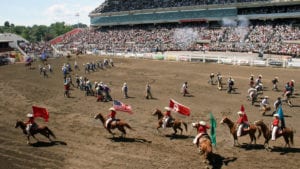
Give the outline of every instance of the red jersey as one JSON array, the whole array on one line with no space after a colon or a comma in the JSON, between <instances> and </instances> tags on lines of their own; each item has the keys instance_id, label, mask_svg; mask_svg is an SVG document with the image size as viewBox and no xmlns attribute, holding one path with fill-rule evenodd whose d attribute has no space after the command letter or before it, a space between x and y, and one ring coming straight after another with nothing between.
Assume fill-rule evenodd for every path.
<instances>
[{"instance_id":1,"label":"red jersey","mask_svg":"<svg viewBox=\"0 0 300 169\"><path fill-rule=\"evenodd\" d=\"M165 114L165 116L171 116L171 111L167 111L163 114Z\"/></svg>"},{"instance_id":2,"label":"red jersey","mask_svg":"<svg viewBox=\"0 0 300 169\"><path fill-rule=\"evenodd\" d=\"M276 118L274 119L272 124L274 125L272 126L278 126L280 121L278 118Z\"/></svg>"},{"instance_id":3,"label":"red jersey","mask_svg":"<svg viewBox=\"0 0 300 169\"><path fill-rule=\"evenodd\" d=\"M115 111L111 111L111 112L108 116L108 117L115 118L116 114L116 112Z\"/></svg>"},{"instance_id":4,"label":"red jersey","mask_svg":"<svg viewBox=\"0 0 300 169\"><path fill-rule=\"evenodd\" d=\"M34 122L34 118L32 117L30 118L29 119L26 123L25 121L26 126L28 124L33 124Z\"/></svg>"},{"instance_id":5,"label":"red jersey","mask_svg":"<svg viewBox=\"0 0 300 169\"><path fill-rule=\"evenodd\" d=\"M210 129L210 127L206 125L206 126L199 125L198 129L198 133L201 133L206 134L207 133L207 129Z\"/></svg>"}]
</instances>

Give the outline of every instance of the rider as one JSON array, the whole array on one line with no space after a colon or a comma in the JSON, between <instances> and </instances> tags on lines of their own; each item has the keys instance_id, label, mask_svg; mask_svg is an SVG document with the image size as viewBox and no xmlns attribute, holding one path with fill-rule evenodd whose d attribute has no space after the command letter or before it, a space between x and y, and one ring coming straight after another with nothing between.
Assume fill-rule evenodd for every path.
<instances>
[{"instance_id":1,"label":"rider","mask_svg":"<svg viewBox=\"0 0 300 169\"><path fill-rule=\"evenodd\" d=\"M203 135L207 135L207 129L211 129L210 128L208 125L207 126L205 121L200 121L197 129L198 134L196 136L193 141L193 144L197 144L198 143L198 139Z\"/></svg>"},{"instance_id":2,"label":"rider","mask_svg":"<svg viewBox=\"0 0 300 169\"><path fill-rule=\"evenodd\" d=\"M107 117L110 117L106 120L106 124L105 125L107 129L109 124L110 125L113 121L117 121L116 117L115 119L116 113L116 112L115 108L111 107L110 109L109 107L110 114L107 115Z\"/></svg>"},{"instance_id":3,"label":"rider","mask_svg":"<svg viewBox=\"0 0 300 169\"><path fill-rule=\"evenodd\" d=\"M187 90L188 86L188 82L184 82L184 84L182 86L182 91L184 97L186 94L189 94Z\"/></svg>"},{"instance_id":4,"label":"rider","mask_svg":"<svg viewBox=\"0 0 300 169\"><path fill-rule=\"evenodd\" d=\"M259 75L255 82L256 87L257 85L262 84L262 75Z\"/></svg>"},{"instance_id":5,"label":"rider","mask_svg":"<svg viewBox=\"0 0 300 169\"><path fill-rule=\"evenodd\" d=\"M274 109L275 109L274 113L275 113L280 105L282 105L282 102L281 97L278 97L276 101L274 103Z\"/></svg>"},{"instance_id":6,"label":"rider","mask_svg":"<svg viewBox=\"0 0 300 169\"><path fill-rule=\"evenodd\" d=\"M278 79L278 77L275 77L272 81L273 86L272 90L276 90L277 92L278 88L277 83L279 82Z\"/></svg>"},{"instance_id":7,"label":"rider","mask_svg":"<svg viewBox=\"0 0 300 169\"><path fill-rule=\"evenodd\" d=\"M249 130L249 127L246 129L245 130L246 125L249 126L249 124L247 117L245 113L245 112L240 111L236 113L240 116L239 117L237 121L238 130L237 131L237 135L239 138L242 134L242 130L246 131Z\"/></svg>"},{"instance_id":8,"label":"rider","mask_svg":"<svg viewBox=\"0 0 300 169\"><path fill-rule=\"evenodd\" d=\"M250 82L249 84L252 89L254 86L254 76L255 75L251 74L249 79L250 81Z\"/></svg>"},{"instance_id":9,"label":"rider","mask_svg":"<svg viewBox=\"0 0 300 169\"><path fill-rule=\"evenodd\" d=\"M228 89L227 93L231 93L231 92L233 89L234 83L234 79L231 78L233 77L229 77L228 82Z\"/></svg>"},{"instance_id":10,"label":"rider","mask_svg":"<svg viewBox=\"0 0 300 169\"><path fill-rule=\"evenodd\" d=\"M209 77L210 78L209 83L211 84L215 83L213 82L214 78L214 73L211 73Z\"/></svg>"},{"instance_id":11,"label":"rider","mask_svg":"<svg viewBox=\"0 0 300 169\"><path fill-rule=\"evenodd\" d=\"M261 107L263 111L262 114L264 115L268 108L269 110L270 108L268 98L270 97L266 96L265 96L261 103Z\"/></svg>"},{"instance_id":12,"label":"rider","mask_svg":"<svg viewBox=\"0 0 300 169\"><path fill-rule=\"evenodd\" d=\"M222 76L219 71L217 74L218 88L220 91L222 88Z\"/></svg>"},{"instance_id":13,"label":"rider","mask_svg":"<svg viewBox=\"0 0 300 169\"><path fill-rule=\"evenodd\" d=\"M280 119L279 120L279 115L277 114L272 115L274 116L274 119L272 125L272 136L271 140L274 141L276 140L276 134L279 127Z\"/></svg>"},{"instance_id":14,"label":"rider","mask_svg":"<svg viewBox=\"0 0 300 169\"><path fill-rule=\"evenodd\" d=\"M171 112L171 108L169 107L165 107L166 112L164 112L163 122L162 127L165 128L167 127L167 123L168 125L172 119Z\"/></svg>"},{"instance_id":15,"label":"rider","mask_svg":"<svg viewBox=\"0 0 300 169\"><path fill-rule=\"evenodd\" d=\"M153 98L152 95L151 91L151 87L149 83L147 83L146 86L146 97L145 95L146 99L152 99Z\"/></svg>"},{"instance_id":16,"label":"rider","mask_svg":"<svg viewBox=\"0 0 300 169\"><path fill-rule=\"evenodd\" d=\"M26 131L28 136L30 136L30 132L32 128L33 130L35 126L36 128L36 124L34 120L34 115L32 113L28 113L27 115L28 119L25 123L26 125Z\"/></svg>"},{"instance_id":17,"label":"rider","mask_svg":"<svg viewBox=\"0 0 300 169\"><path fill-rule=\"evenodd\" d=\"M125 82L122 87L122 93L124 94L124 98L127 99L128 97L128 87L126 82Z\"/></svg>"}]
</instances>

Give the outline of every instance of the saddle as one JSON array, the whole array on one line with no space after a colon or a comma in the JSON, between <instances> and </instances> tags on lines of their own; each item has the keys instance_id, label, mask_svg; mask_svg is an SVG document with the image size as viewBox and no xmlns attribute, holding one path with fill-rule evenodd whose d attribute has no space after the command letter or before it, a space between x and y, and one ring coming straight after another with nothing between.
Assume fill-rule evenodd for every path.
<instances>
[{"instance_id":1,"label":"saddle","mask_svg":"<svg viewBox=\"0 0 300 169\"><path fill-rule=\"evenodd\" d=\"M201 144L202 141L206 139L209 139L211 142L211 139L209 135L207 134L203 134L198 138L197 143L198 147L200 143Z\"/></svg>"}]
</instances>

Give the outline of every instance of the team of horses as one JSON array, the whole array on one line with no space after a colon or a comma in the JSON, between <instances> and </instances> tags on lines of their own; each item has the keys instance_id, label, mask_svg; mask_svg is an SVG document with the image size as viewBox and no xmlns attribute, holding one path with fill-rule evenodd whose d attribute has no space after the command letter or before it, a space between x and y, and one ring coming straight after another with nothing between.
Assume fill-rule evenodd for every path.
<instances>
[{"instance_id":1,"label":"team of horses","mask_svg":"<svg viewBox=\"0 0 300 169\"><path fill-rule=\"evenodd\" d=\"M270 138L271 140L271 130L262 120L254 121L254 124L249 124L249 128L247 130L243 130L241 136L249 135L250 139L249 145L256 144L256 140L263 134L265 139L264 144L266 150L270 150L269 143ZM115 138L115 133L111 132L117 128L121 133L120 138L124 138L127 135L126 128L135 131L128 123L122 120L117 119L107 125L106 123L107 119L100 112L94 116L94 119L99 119L103 125L106 130ZM35 136L36 134L40 134L48 138L51 143L52 141L51 137L55 139L56 137L52 131L46 126L38 126L30 131L29 135L26 130L26 125L23 121L17 120L15 128L21 128L23 133L27 136L27 143L30 144L30 136L39 141ZM204 160L208 160L209 157L212 153L212 145L211 138L206 134L197 139L197 148L202 155ZM233 146L241 146L238 142L237 129L237 124L231 120L227 116L223 116L223 117L220 123L227 125L234 142ZM182 126L184 126L186 133L188 129L187 123L180 119L174 119L166 125L166 128L172 128L174 132L173 135L177 135L177 130L180 130L180 134L182 135L183 130ZM276 134L276 138L283 137L286 143L285 147L290 147L290 143L293 144L294 130L291 128L285 128ZM157 116L157 126L156 128L158 132L161 127L162 129L163 119L164 116L161 110L155 109L152 114L153 116ZM197 129L199 124L195 123L196 124L192 126ZM258 133L257 137L256 135L257 131Z\"/></svg>"}]
</instances>

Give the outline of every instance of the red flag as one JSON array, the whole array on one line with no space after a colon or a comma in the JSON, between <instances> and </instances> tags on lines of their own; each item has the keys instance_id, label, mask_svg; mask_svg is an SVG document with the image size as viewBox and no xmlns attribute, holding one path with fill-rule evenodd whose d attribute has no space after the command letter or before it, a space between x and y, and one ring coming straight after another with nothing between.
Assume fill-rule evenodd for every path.
<instances>
[{"instance_id":1,"label":"red flag","mask_svg":"<svg viewBox=\"0 0 300 169\"><path fill-rule=\"evenodd\" d=\"M240 111L244 113L245 111L245 109L243 105L241 105Z\"/></svg>"},{"instance_id":2,"label":"red flag","mask_svg":"<svg viewBox=\"0 0 300 169\"><path fill-rule=\"evenodd\" d=\"M241 105L240 111L244 113L243 114L244 121L247 121L248 123L248 118L245 112L245 109L243 105Z\"/></svg>"},{"instance_id":3,"label":"red flag","mask_svg":"<svg viewBox=\"0 0 300 169\"><path fill-rule=\"evenodd\" d=\"M38 106L32 106L33 112L34 117L40 117L44 118L45 121L48 122L49 116L49 114L47 110L45 109L47 108L36 107Z\"/></svg>"},{"instance_id":4,"label":"red flag","mask_svg":"<svg viewBox=\"0 0 300 169\"><path fill-rule=\"evenodd\" d=\"M116 110L130 113L131 115L132 113L132 109L130 105L127 105L117 100L114 100L113 102L113 106L115 109Z\"/></svg>"},{"instance_id":5,"label":"red flag","mask_svg":"<svg viewBox=\"0 0 300 169\"><path fill-rule=\"evenodd\" d=\"M190 108L187 107L179 103L172 99L170 99L169 106L169 107L173 109L173 111L177 112L183 115L189 116L190 114Z\"/></svg>"}]
</instances>

